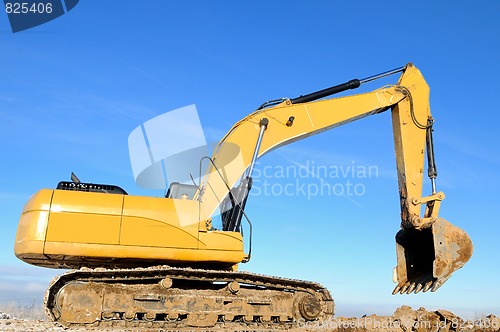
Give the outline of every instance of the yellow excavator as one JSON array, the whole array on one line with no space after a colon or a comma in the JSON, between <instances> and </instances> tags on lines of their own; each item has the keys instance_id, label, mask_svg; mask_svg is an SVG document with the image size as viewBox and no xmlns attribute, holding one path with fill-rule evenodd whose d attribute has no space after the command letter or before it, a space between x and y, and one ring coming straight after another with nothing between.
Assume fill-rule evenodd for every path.
<instances>
[{"instance_id":1,"label":"yellow excavator","mask_svg":"<svg viewBox=\"0 0 500 332\"><path fill-rule=\"evenodd\" d=\"M24 262L43 267L73 269L55 278L47 290L44 301L48 318L66 327L104 326L177 328L185 326L211 328L286 328L303 321L323 320L333 316L335 303L327 289L314 282L262 275L237 270L237 264L250 260L251 244L251 224L245 211L256 160L267 152L293 142L338 126L375 114L390 111L392 118L401 211L401 228L396 236L397 265L395 269L396 288L392 294L436 290L472 256L472 244L466 232L437 216L445 194L436 190L436 171L433 146L433 124L429 104L429 88L419 70L411 64L363 79L356 79L319 91L291 99L285 98L267 102L233 126L218 144L212 156L203 158L207 170L197 184L172 183L165 197L146 197L129 195L119 186L80 182L78 178L58 183L57 189L42 189L31 197L24 207L20 220L15 245L15 255ZM333 94L356 88L365 83L401 72L398 83L365 93L332 98ZM432 189L429 196L422 196L425 156ZM219 209L222 221L220 229L213 228L212 219ZM243 228L250 238L250 245L244 245Z\"/></svg>"}]
</instances>

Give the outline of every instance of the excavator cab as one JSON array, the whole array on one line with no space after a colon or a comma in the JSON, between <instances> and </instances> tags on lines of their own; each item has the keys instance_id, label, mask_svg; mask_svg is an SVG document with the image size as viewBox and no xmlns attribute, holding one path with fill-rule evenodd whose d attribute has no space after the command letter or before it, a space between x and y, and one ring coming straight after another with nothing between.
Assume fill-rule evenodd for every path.
<instances>
[{"instance_id":1,"label":"excavator cab","mask_svg":"<svg viewBox=\"0 0 500 332\"><path fill-rule=\"evenodd\" d=\"M398 284L394 290L393 294L400 293L400 294L424 291L436 291L442 284L446 282L455 271L459 269L470 259L473 249L472 243L466 232L441 218L437 218L429 227L419 230L414 228L402 229L396 234L396 244L397 260L396 275Z\"/></svg>"}]
</instances>

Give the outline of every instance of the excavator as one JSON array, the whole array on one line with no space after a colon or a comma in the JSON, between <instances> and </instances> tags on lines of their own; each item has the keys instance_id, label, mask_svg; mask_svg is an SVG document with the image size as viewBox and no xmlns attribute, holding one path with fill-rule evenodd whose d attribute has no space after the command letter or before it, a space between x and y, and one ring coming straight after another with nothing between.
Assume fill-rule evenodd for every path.
<instances>
[{"instance_id":1,"label":"excavator","mask_svg":"<svg viewBox=\"0 0 500 332\"><path fill-rule=\"evenodd\" d=\"M172 182L164 198L128 195L120 186L81 182L75 175L71 181L61 181L55 189L43 189L34 194L24 206L19 223L14 250L17 257L27 263L43 267L71 269L52 280L45 295L44 304L48 318L66 327L115 326L129 328L155 327L168 328L193 327L197 328L256 329L264 327L276 329L288 328L303 322L312 322L331 318L334 314L334 302L327 288L314 282L258 274L237 270L238 264L248 262L251 256L251 236L252 224L245 211L257 158L282 146L371 115L390 111L392 119L401 215L400 229L395 236L397 263L394 272L396 286L393 293L406 294L436 290L470 259L473 249L472 242L466 232L438 216L445 194L435 188L437 175L433 145L433 121L429 105L429 87L418 69L412 63L402 67L363 79L356 79L305 95L268 101L233 126L217 145L212 155L199 162L206 170L196 184ZM330 97L377 79L400 73L396 84L382 86L370 92ZM430 182L431 194L423 196L425 158ZM220 229L214 227L211 219L218 214L222 221Z\"/></svg>"}]
</instances>

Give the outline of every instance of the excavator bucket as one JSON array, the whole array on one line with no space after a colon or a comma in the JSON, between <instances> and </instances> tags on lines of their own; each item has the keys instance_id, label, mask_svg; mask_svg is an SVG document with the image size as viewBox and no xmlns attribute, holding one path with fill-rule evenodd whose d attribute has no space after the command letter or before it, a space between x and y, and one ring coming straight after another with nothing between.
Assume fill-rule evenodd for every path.
<instances>
[{"instance_id":1,"label":"excavator bucket","mask_svg":"<svg viewBox=\"0 0 500 332\"><path fill-rule=\"evenodd\" d=\"M434 291L447 281L450 276L457 270L461 268L470 258L472 254L473 248L472 242L466 232L441 218L437 218L435 222L429 227L421 230L411 229L402 229L396 235L397 267L395 268L397 285L392 294L400 293L400 294L423 291L425 292L429 290Z\"/></svg>"}]
</instances>

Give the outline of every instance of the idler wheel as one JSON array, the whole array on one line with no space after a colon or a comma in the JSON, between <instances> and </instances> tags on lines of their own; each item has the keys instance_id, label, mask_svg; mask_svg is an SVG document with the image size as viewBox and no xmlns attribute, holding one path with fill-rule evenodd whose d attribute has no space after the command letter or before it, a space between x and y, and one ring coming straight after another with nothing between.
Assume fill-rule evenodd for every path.
<instances>
[{"instance_id":1,"label":"idler wheel","mask_svg":"<svg viewBox=\"0 0 500 332\"><path fill-rule=\"evenodd\" d=\"M300 293L296 298L295 303L296 312L301 316L297 318L302 318L308 321L314 320L320 316L322 310L321 308L321 304L317 297L313 296L314 295L304 293Z\"/></svg>"}]
</instances>

